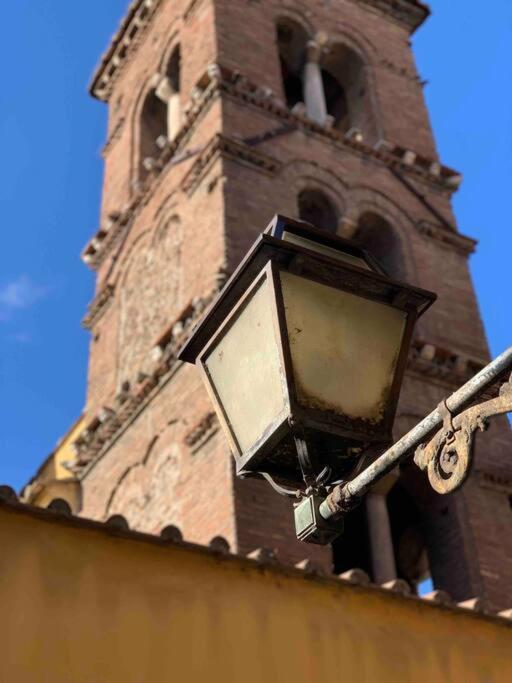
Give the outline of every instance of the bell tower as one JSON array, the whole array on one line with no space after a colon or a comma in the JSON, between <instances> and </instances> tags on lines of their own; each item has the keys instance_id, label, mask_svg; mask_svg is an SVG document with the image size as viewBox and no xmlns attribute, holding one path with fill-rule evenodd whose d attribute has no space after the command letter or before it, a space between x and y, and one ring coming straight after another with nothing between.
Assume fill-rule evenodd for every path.
<instances>
[{"instance_id":1,"label":"bell tower","mask_svg":"<svg viewBox=\"0 0 512 683\"><path fill-rule=\"evenodd\" d=\"M447 497L436 496L412 461L391 476L347 519L345 535L329 549L296 543L291 508L263 482L236 480L230 456L196 370L177 361L177 351L190 330L257 235L275 213L299 217L329 231L360 240L380 261L391 276L437 292L439 300L418 324L396 419L396 437L405 432L490 359L467 265L476 242L457 231L450 201L462 178L438 159L409 38L429 14L427 6L416 0L134 0L93 77L90 93L108 105L108 135L103 151L105 173L99 229L84 249L83 259L96 274L96 293L83 321L91 336L85 428L78 438L74 470L81 483L82 515L102 519L122 513L133 528L154 532L171 523L180 527L186 539L204 543L223 535L235 552L246 553L264 545L274 547L282 560L294 563L308 556L338 573L360 566L381 583L400 576L414 586L428 576L459 600L479 595L498 608L512 599L512 569L510 432L504 419L481 438L475 471L461 492Z\"/></svg>"}]
</instances>

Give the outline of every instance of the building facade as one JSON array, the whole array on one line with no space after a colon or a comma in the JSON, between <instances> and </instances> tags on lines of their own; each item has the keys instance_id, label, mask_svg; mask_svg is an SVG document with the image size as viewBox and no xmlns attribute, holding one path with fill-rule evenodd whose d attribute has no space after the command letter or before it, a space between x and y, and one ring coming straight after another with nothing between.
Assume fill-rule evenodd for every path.
<instances>
[{"instance_id":1,"label":"building facade","mask_svg":"<svg viewBox=\"0 0 512 683\"><path fill-rule=\"evenodd\" d=\"M461 492L445 497L436 496L412 461L392 476L347 518L345 535L331 548L304 547L295 541L289 502L276 495L264 482L236 480L229 453L196 370L177 361L176 354L185 337L258 234L276 212L303 219L332 232L360 240L381 262L390 275L438 293L438 301L418 324L396 419L396 437L405 432L489 360L489 355L467 264L476 243L458 232L450 201L461 177L438 158L409 37L428 16L426 5L414 0L134 0L93 77L90 93L108 105L108 136L103 152L105 172L99 229L84 249L83 259L96 273L96 293L83 321L91 336L85 427L76 440L77 456L72 468L81 488L81 514L98 520L122 513L133 528L154 532L171 522L180 526L186 538L202 544L221 534L236 552L247 553L260 546L273 546L283 562L296 563L307 554L336 573L360 566L381 583L400 576L413 586L428 576L458 600L480 595L494 607L507 606L512 598L512 538L509 533L512 493L509 427L504 418L480 439L475 471Z\"/></svg>"}]
</instances>

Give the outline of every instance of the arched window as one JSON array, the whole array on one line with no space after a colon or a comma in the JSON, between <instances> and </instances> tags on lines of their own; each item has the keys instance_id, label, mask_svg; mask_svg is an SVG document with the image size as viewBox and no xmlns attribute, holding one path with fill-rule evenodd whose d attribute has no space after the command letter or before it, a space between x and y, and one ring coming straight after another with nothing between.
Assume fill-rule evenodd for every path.
<instances>
[{"instance_id":1,"label":"arched window","mask_svg":"<svg viewBox=\"0 0 512 683\"><path fill-rule=\"evenodd\" d=\"M150 170L150 161L158 157L160 150L157 142L162 136L166 136L167 128L167 107L163 101L157 97L155 90L151 90L147 95L142 109L140 125L139 166L139 177L144 178Z\"/></svg>"},{"instance_id":2,"label":"arched window","mask_svg":"<svg viewBox=\"0 0 512 683\"><path fill-rule=\"evenodd\" d=\"M167 121L167 138L172 141L176 136L181 126L181 96L180 92L181 86L181 56L180 47L178 44L173 51L168 64L166 72L166 85L163 94L163 99L166 103L168 112Z\"/></svg>"},{"instance_id":3,"label":"arched window","mask_svg":"<svg viewBox=\"0 0 512 683\"><path fill-rule=\"evenodd\" d=\"M386 220L377 214L372 212L365 212L360 217L354 239L364 246L379 262L390 276L399 279L406 279L406 275L401 244L398 236L396 232Z\"/></svg>"},{"instance_id":4,"label":"arched window","mask_svg":"<svg viewBox=\"0 0 512 683\"><path fill-rule=\"evenodd\" d=\"M346 93L344 88L340 83L335 76L325 69L322 69L322 79L327 113L334 119L333 127L343 132L347 132L350 128L351 124Z\"/></svg>"},{"instance_id":5,"label":"arched window","mask_svg":"<svg viewBox=\"0 0 512 683\"><path fill-rule=\"evenodd\" d=\"M170 80L172 88L174 92L179 93L181 84L181 54L180 47L178 44L174 49L169 60L167 68L166 74Z\"/></svg>"},{"instance_id":6,"label":"arched window","mask_svg":"<svg viewBox=\"0 0 512 683\"><path fill-rule=\"evenodd\" d=\"M177 135L181 125L180 82L180 48L178 45L173 51L164 74L159 79L155 87L147 96L143 106L141 117L140 146L140 177L144 177L150 170L155 158L159 156L161 149Z\"/></svg>"},{"instance_id":7,"label":"arched window","mask_svg":"<svg viewBox=\"0 0 512 683\"><path fill-rule=\"evenodd\" d=\"M331 46L324 56L321 64L327 111L334 119L334 127L346 133L350 128L359 128L365 137L374 135L371 105L367 87L365 66L358 54L345 45L341 44L336 44Z\"/></svg>"},{"instance_id":8,"label":"arched window","mask_svg":"<svg viewBox=\"0 0 512 683\"><path fill-rule=\"evenodd\" d=\"M314 189L305 189L298 195L298 210L299 218L310 223L319 228L335 234L338 226L338 213L335 207L328 197L321 191Z\"/></svg>"},{"instance_id":9,"label":"arched window","mask_svg":"<svg viewBox=\"0 0 512 683\"><path fill-rule=\"evenodd\" d=\"M325 125L331 116L334 128L344 133L352 129L358 129L364 138L370 141L378 139L378 132L376 128L372 102L369 93L365 63L356 51L341 43L331 43L326 34L320 33L312 40L304 28L289 18L284 18L278 21L276 29L284 95L288 107L293 108L298 102L304 102L306 115L320 125Z\"/></svg>"},{"instance_id":10,"label":"arched window","mask_svg":"<svg viewBox=\"0 0 512 683\"><path fill-rule=\"evenodd\" d=\"M297 23L288 18L284 18L277 21L276 31L282 77L283 89L287 105L290 108L303 101L303 95L302 72L304 64L305 54L305 49L308 38L306 31Z\"/></svg>"}]
</instances>

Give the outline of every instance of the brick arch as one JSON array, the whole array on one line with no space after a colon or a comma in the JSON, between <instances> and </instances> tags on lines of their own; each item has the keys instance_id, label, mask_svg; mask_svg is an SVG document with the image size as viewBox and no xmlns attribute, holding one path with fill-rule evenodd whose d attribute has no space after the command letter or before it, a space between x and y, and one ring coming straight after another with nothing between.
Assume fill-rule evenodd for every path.
<instances>
[{"instance_id":1,"label":"brick arch","mask_svg":"<svg viewBox=\"0 0 512 683\"><path fill-rule=\"evenodd\" d=\"M104 518L121 513L127 520L131 528L153 533L157 533L165 526L171 523L181 527L183 523L182 503L184 498L172 494L178 486L181 478L184 450L177 420L171 420L162 431L149 442L140 458L124 469L113 485L104 509Z\"/></svg>"},{"instance_id":2,"label":"brick arch","mask_svg":"<svg viewBox=\"0 0 512 683\"><path fill-rule=\"evenodd\" d=\"M418 283L418 269L411 243L411 237L415 232L415 227L413 219L393 201L379 191L366 187L353 187L350 194L350 204L347 211L347 215L353 226L354 232L352 236L357 239L356 230L359 219L366 213L373 213L384 219L392 228L400 245L404 259L403 266L404 279L412 283Z\"/></svg>"},{"instance_id":3,"label":"brick arch","mask_svg":"<svg viewBox=\"0 0 512 683\"><path fill-rule=\"evenodd\" d=\"M153 225L155 221L161 220L164 215L170 215L177 212L177 208L179 204L178 200L176 196L178 192L176 189L170 191L168 195L164 199L157 207L154 212L152 216L151 223Z\"/></svg>"},{"instance_id":4,"label":"brick arch","mask_svg":"<svg viewBox=\"0 0 512 683\"><path fill-rule=\"evenodd\" d=\"M114 287L122 287L123 280L126 276L127 267L132 257L133 253L138 246L140 244L147 240L151 230L150 228L146 228L134 239L132 243L127 246L126 251L122 258L119 262L117 268L117 274L114 280Z\"/></svg>"},{"instance_id":5,"label":"brick arch","mask_svg":"<svg viewBox=\"0 0 512 683\"><path fill-rule=\"evenodd\" d=\"M338 175L328 169L319 166L313 163L302 160L294 160L285 165L281 170L280 174L285 186L292 189L292 193L287 192L295 197L294 212L295 216L298 210L296 199L301 191L308 189L317 190L324 193L336 208L340 218L345 214L347 205L347 196L348 186Z\"/></svg>"},{"instance_id":6,"label":"brick arch","mask_svg":"<svg viewBox=\"0 0 512 683\"><path fill-rule=\"evenodd\" d=\"M352 121L351 126L360 127L372 143L383 137L382 130L382 118L379 100L375 68L377 61L377 54L374 46L356 29L344 25L343 30L328 31L330 49L323 60L324 68L333 68L334 56L336 51L344 48L351 52L360 63L366 90L366 105L362 108L357 121Z\"/></svg>"},{"instance_id":7,"label":"brick arch","mask_svg":"<svg viewBox=\"0 0 512 683\"><path fill-rule=\"evenodd\" d=\"M378 62L378 53L374 44L357 28L350 24L344 22L340 27L327 31L330 43L335 44L339 43L345 45L357 54L364 63L374 67Z\"/></svg>"},{"instance_id":8,"label":"brick arch","mask_svg":"<svg viewBox=\"0 0 512 683\"><path fill-rule=\"evenodd\" d=\"M140 123L145 103L153 87L154 73L150 73L145 79L134 101L131 117L131 126L132 136L131 134L132 144L130 158L130 171L131 185L130 190L133 191L132 184L137 181L139 177L138 170L141 162L140 155L140 144L141 136Z\"/></svg>"},{"instance_id":9,"label":"brick arch","mask_svg":"<svg viewBox=\"0 0 512 683\"><path fill-rule=\"evenodd\" d=\"M175 28L167 41L164 49L160 58L158 65L158 72L163 73L166 69L173 54L175 49L181 46L179 30Z\"/></svg>"},{"instance_id":10,"label":"brick arch","mask_svg":"<svg viewBox=\"0 0 512 683\"><path fill-rule=\"evenodd\" d=\"M296 3L302 6L300 8L284 7L280 7L275 13L273 19L274 27L282 19L287 19L296 22L311 38L314 34L315 30L313 25L307 17L308 9L306 4Z\"/></svg>"}]
</instances>

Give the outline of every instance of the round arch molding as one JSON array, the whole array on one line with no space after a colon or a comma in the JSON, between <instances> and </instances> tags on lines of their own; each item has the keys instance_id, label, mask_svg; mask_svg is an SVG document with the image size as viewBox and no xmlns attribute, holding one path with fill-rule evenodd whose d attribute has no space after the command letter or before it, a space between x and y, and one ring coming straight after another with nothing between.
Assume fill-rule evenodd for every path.
<instances>
[{"instance_id":1,"label":"round arch molding","mask_svg":"<svg viewBox=\"0 0 512 683\"><path fill-rule=\"evenodd\" d=\"M348 187L335 173L310 162L301 160L295 160L282 167L280 174L280 179L289 190L286 194L293 198L293 206L289 207L294 216L299 216L298 198L300 194L306 191L312 191L324 194L334 208L339 219L338 227L346 211Z\"/></svg>"},{"instance_id":2,"label":"round arch molding","mask_svg":"<svg viewBox=\"0 0 512 683\"><path fill-rule=\"evenodd\" d=\"M159 336L176 314L180 303L182 229L181 220L177 214L165 214L156 224L154 229L145 231L132 245L121 267L117 287L120 304L118 340L117 384L118 388L126 381L132 382L139 372L147 372L151 363L150 352Z\"/></svg>"},{"instance_id":3,"label":"round arch molding","mask_svg":"<svg viewBox=\"0 0 512 683\"><path fill-rule=\"evenodd\" d=\"M172 421L146 446L141 457L124 469L113 485L111 492L105 506L105 518L115 514L121 514L126 518L131 528L155 533L168 524L183 525L182 504L182 496L172 495L179 485L182 474L183 458L183 447L178 422Z\"/></svg>"},{"instance_id":4,"label":"round arch molding","mask_svg":"<svg viewBox=\"0 0 512 683\"><path fill-rule=\"evenodd\" d=\"M347 215L353 227L351 237L358 240L357 234L361 218L367 215L375 215L387 223L391 229L401 253L401 264L396 275L400 278L412 284L418 284L418 270L412 243L416 235L416 228L413 220L396 204L382 193L371 188L358 186L351 189L350 196L350 204L347 210ZM371 243L364 244L371 251Z\"/></svg>"}]
</instances>

